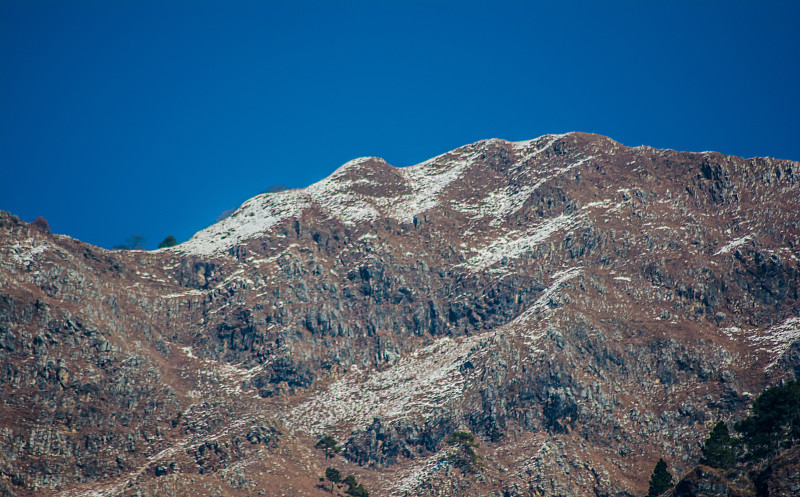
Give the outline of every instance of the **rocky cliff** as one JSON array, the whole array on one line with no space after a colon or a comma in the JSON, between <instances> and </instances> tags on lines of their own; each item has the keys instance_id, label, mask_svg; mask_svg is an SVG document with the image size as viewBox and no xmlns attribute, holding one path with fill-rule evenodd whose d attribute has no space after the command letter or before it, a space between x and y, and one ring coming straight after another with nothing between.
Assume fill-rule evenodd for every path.
<instances>
[{"instance_id":1,"label":"rocky cliff","mask_svg":"<svg viewBox=\"0 0 800 497\"><path fill-rule=\"evenodd\" d=\"M494 139L471 144L412 167L396 168L377 158L357 158L308 188L258 195L230 216L175 247L153 251L106 251L0 214L0 495L324 495L318 481L327 465L356 476L375 495L644 495L654 462L662 456L676 475L696 465L701 442L715 422L741 415L764 386L800 374L800 163L624 146L600 135L572 133L513 143ZM455 430L475 433L482 468L466 474L441 459ZM342 442L343 450L331 461L313 446L323 432Z\"/></svg>"}]
</instances>

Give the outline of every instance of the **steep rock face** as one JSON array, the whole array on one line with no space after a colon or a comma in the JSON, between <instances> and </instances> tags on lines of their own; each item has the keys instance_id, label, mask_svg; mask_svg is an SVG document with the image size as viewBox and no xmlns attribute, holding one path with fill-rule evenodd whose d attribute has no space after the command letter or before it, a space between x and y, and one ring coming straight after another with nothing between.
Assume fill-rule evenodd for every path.
<instances>
[{"instance_id":1,"label":"steep rock face","mask_svg":"<svg viewBox=\"0 0 800 497\"><path fill-rule=\"evenodd\" d=\"M3 401L0 417L0 490L13 495L43 494L180 495L190 491L242 496L277 487L315 496L317 477L332 463L363 480L373 495L642 495L655 460L663 456L677 475L696 464L699 441L715 422L741 412L765 384L800 373L800 204L800 165L795 162L625 147L605 137L572 132L523 142L479 141L409 168L395 168L376 158L356 159L309 188L258 195L230 216L177 247L150 252L111 252L39 230L0 212L0 385ZM458 430L477 434L484 468L478 475L463 475L441 462L448 434ZM315 434L331 433L345 445L333 462L314 454Z\"/></svg>"}]
</instances>

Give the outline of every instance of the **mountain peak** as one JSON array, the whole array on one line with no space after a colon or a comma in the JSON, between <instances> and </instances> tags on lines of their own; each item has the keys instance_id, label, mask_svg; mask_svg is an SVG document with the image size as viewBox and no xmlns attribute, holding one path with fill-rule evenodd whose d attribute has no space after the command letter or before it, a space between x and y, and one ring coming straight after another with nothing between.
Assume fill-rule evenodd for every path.
<instances>
[{"instance_id":1,"label":"mountain peak","mask_svg":"<svg viewBox=\"0 0 800 497\"><path fill-rule=\"evenodd\" d=\"M514 185L511 193L497 193L497 189L509 188L509 182L519 182L524 175L495 177L486 169L509 168L531 168L538 155L543 155L541 163L557 163L551 156L560 155L576 159L569 168L585 163L577 155L579 150L573 146L570 153L559 150L548 152L558 141L572 137L585 139L593 135L571 133L560 135L545 135L536 139L520 142L510 142L496 138L475 142L412 166L397 169L378 157L361 157L343 164L328 177L308 187L254 198L247 201L230 217L196 234L193 238L172 250L201 255L223 254L236 244L268 231L287 219L300 216L306 211L313 210L347 225L355 225L385 217L401 223L414 223L414 217L446 202L448 206L468 202L467 211L484 208L475 207L477 201L490 204L503 197L496 216L503 216L521 207L530 193L545 180L546 174L528 175L527 179L535 183ZM495 149L501 156L499 160L486 154ZM481 189L475 182L487 180Z\"/></svg>"},{"instance_id":2,"label":"mountain peak","mask_svg":"<svg viewBox=\"0 0 800 497\"><path fill-rule=\"evenodd\" d=\"M335 179L344 178L348 176L357 175L360 177L373 175L378 171L392 167L384 159L379 157L366 156L351 160L342 165L331 174L327 179Z\"/></svg>"}]
</instances>

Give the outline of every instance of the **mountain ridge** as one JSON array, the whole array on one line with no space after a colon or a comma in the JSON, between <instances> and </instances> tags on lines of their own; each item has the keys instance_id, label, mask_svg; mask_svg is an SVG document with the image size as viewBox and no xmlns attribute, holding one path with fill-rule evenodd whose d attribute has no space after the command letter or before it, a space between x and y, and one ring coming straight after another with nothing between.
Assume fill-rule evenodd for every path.
<instances>
[{"instance_id":1,"label":"mountain ridge","mask_svg":"<svg viewBox=\"0 0 800 497\"><path fill-rule=\"evenodd\" d=\"M315 496L317 478L332 464L356 475L376 495L643 495L653 463L663 455L674 474L687 471L698 458L698 444L715 421L740 415L760 388L800 372L800 276L797 253L800 242L800 163L627 147L599 135L569 132L516 143L493 139L466 145L409 168L395 168L376 158L355 159L308 188L255 196L232 215L175 247L150 252L106 251L69 238L44 233L6 214L0 214L0 332L4 367L0 442L9 449L0 461L6 493L56 492L66 495L156 495L189 492L248 495L270 487ZM441 461L449 434L466 430L478 436L484 468L478 476L463 475ZM314 453L315 435L334 434L345 447L332 462Z\"/></svg>"},{"instance_id":2,"label":"mountain ridge","mask_svg":"<svg viewBox=\"0 0 800 497\"><path fill-rule=\"evenodd\" d=\"M468 144L412 166L396 167L390 165L381 157L362 157L351 160L339 167L328 177L307 187L270 194L257 195L244 203L240 208L246 211L258 198L265 202L261 209L278 209L267 199L292 204L290 209L276 212L281 218L297 215L298 211L315 206L326 209L331 216L337 216L346 224L353 224L362 220L376 219L382 215L388 215L399 221L409 221L408 216L413 216L430 208L436 203L436 199L420 195L422 189L432 191L434 196L460 176L472 157L466 151L481 151L486 146L502 144L516 151L530 153L521 160L529 159L559 139L569 135L600 136L573 132L561 135L547 135L531 140L514 142L493 138ZM364 196L370 196L369 189L358 188L359 182L383 188L376 197L387 197L385 189L401 186L402 193L396 193L410 198L400 200L401 208L389 208L379 213L376 207L388 207L374 202L362 202L356 206L349 205L362 200L348 196L340 201L322 205L312 199L327 196L334 196L341 190L348 190ZM219 231L208 228L197 233L185 247L171 249L190 253L194 250L203 255L209 255L197 240L207 231L212 237L219 236ZM271 223L248 231L247 225L238 224L235 229L248 232L250 237L270 228ZM410 214L402 207L412 207ZM252 212L244 212L245 217ZM531 146L535 146L534 150L529 150Z\"/></svg>"}]
</instances>

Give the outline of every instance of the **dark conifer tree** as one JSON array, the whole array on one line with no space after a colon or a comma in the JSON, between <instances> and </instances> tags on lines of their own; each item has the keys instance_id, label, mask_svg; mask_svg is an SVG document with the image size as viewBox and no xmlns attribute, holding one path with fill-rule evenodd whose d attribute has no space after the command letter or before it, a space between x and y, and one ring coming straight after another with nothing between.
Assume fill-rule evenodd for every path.
<instances>
[{"instance_id":1,"label":"dark conifer tree","mask_svg":"<svg viewBox=\"0 0 800 497\"><path fill-rule=\"evenodd\" d=\"M668 471L666 463L663 459L659 459L654 469L650 482L648 497L657 497L673 486L673 481L671 473Z\"/></svg>"},{"instance_id":2,"label":"dark conifer tree","mask_svg":"<svg viewBox=\"0 0 800 497\"><path fill-rule=\"evenodd\" d=\"M348 475L343 481L343 483L348 484L348 489L344 492L347 494L354 497L369 497L369 493L362 484L359 484L356 479L353 475Z\"/></svg>"},{"instance_id":3,"label":"dark conifer tree","mask_svg":"<svg viewBox=\"0 0 800 497\"><path fill-rule=\"evenodd\" d=\"M460 469L466 473L476 473L481 469L482 465L479 460L479 457L475 450L479 447L479 443L475 441L475 436L468 432L455 432L448 438L447 443L456 448L456 451L447 455L445 459L455 467Z\"/></svg>"},{"instance_id":4,"label":"dark conifer tree","mask_svg":"<svg viewBox=\"0 0 800 497\"><path fill-rule=\"evenodd\" d=\"M741 433L741 441L746 450L746 459L755 460L766 457L780 449L789 447L800 442L800 381L796 379L780 386L770 387L763 391L753 403L751 416L735 424L735 429Z\"/></svg>"},{"instance_id":5,"label":"dark conifer tree","mask_svg":"<svg viewBox=\"0 0 800 497\"><path fill-rule=\"evenodd\" d=\"M173 235L168 235L163 241L159 243L158 248L164 248L176 246L178 243L176 239Z\"/></svg>"},{"instance_id":6,"label":"dark conifer tree","mask_svg":"<svg viewBox=\"0 0 800 497\"><path fill-rule=\"evenodd\" d=\"M334 457L334 454L339 452L342 448L337 445L337 441L331 436L329 435L325 435L320 438L314 448L322 449L324 451L326 459L330 457Z\"/></svg>"},{"instance_id":7,"label":"dark conifer tree","mask_svg":"<svg viewBox=\"0 0 800 497\"><path fill-rule=\"evenodd\" d=\"M720 421L715 426L702 448L703 456L700 463L716 468L723 469L730 469L736 464L736 455L732 440L727 426L724 422Z\"/></svg>"},{"instance_id":8,"label":"dark conifer tree","mask_svg":"<svg viewBox=\"0 0 800 497\"><path fill-rule=\"evenodd\" d=\"M341 481L341 476L340 471L334 468L328 467L325 471L325 476L327 480L331 481L331 493L333 493L334 485L335 484Z\"/></svg>"}]
</instances>

